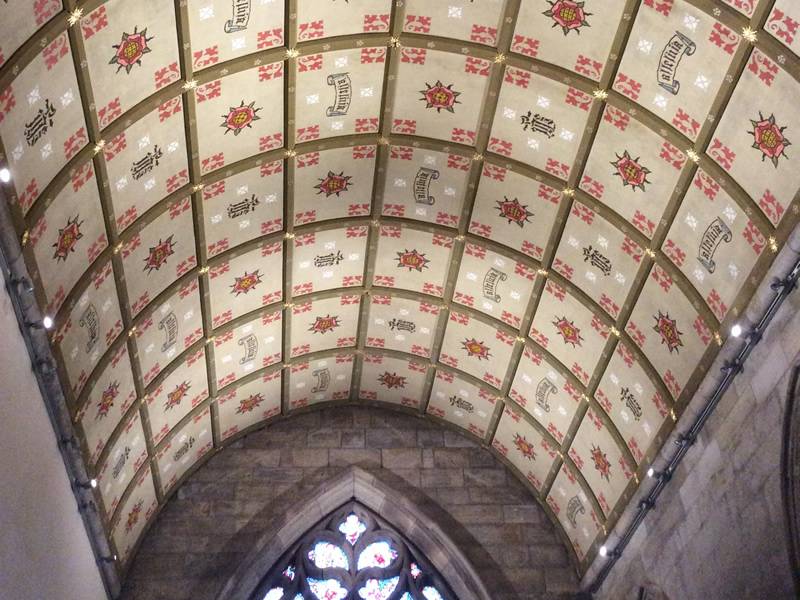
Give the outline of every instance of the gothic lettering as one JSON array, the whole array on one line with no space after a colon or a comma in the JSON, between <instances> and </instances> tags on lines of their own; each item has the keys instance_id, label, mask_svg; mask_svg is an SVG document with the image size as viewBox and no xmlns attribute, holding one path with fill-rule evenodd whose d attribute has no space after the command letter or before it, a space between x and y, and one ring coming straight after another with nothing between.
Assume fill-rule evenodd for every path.
<instances>
[{"instance_id":1,"label":"gothic lettering","mask_svg":"<svg viewBox=\"0 0 800 600\"><path fill-rule=\"evenodd\" d=\"M312 389L312 393L324 392L328 389L330 382L330 372L328 368L314 370L312 374L318 379L315 385Z\"/></svg>"},{"instance_id":2,"label":"gothic lettering","mask_svg":"<svg viewBox=\"0 0 800 600\"><path fill-rule=\"evenodd\" d=\"M550 412L549 399L550 395L557 393L557 388L550 380L545 377L537 384L535 394L536 404L546 412Z\"/></svg>"},{"instance_id":3,"label":"gothic lettering","mask_svg":"<svg viewBox=\"0 0 800 600\"><path fill-rule=\"evenodd\" d=\"M694 42L680 32L676 32L669 41L662 51L658 65L657 78L659 86L674 95L678 94L680 87L680 82L676 80L677 69L684 55L691 55L695 52L696 46Z\"/></svg>"},{"instance_id":4,"label":"gothic lettering","mask_svg":"<svg viewBox=\"0 0 800 600\"><path fill-rule=\"evenodd\" d=\"M483 296L491 301L498 303L501 301L501 297L497 292L497 287L500 282L507 280L507 276L505 273L494 268L490 268L484 277L483 284Z\"/></svg>"},{"instance_id":5,"label":"gothic lettering","mask_svg":"<svg viewBox=\"0 0 800 600\"><path fill-rule=\"evenodd\" d=\"M411 333L415 332L416 327L415 323L407 320L392 318L388 323L391 330L405 331Z\"/></svg>"},{"instance_id":6,"label":"gothic lettering","mask_svg":"<svg viewBox=\"0 0 800 600\"><path fill-rule=\"evenodd\" d=\"M314 265L321 268L335 266L339 265L344 258L341 251L337 251L336 253L331 253L324 255L319 255L314 258Z\"/></svg>"},{"instance_id":7,"label":"gothic lettering","mask_svg":"<svg viewBox=\"0 0 800 600\"><path fill-rule=\"evenodd\" d=\"M258 339L253 333L239 339L237 343L244 349L244 355L239 361L241 365L250 362L256 358L258 351Z\"/></svg>"},{"instance_id":8,"label":"gothic lettering","mask_svg":"<svg viewBox=\"0 0 800 600\"><path fill-rule=\"evenodd\" d=\"M156 144L152 151L148 151L145 156L132 164L131 173L133 179L137 180L152 171L154 167L159 165L159 160L163 157L163 152Z\"/></svg>"},{"instance_id":9,"label":"gothic lettering","mask_svg":"<svg viewBox=\"0 0 800 600\"><path fill-rule=\"evenodd\" d=\"M521 116L521 123L523 127L523 131L530 131L543 134L549 139L554 137L556 128L554 120L545 117L537 113L532 116L530 109L527 113Z\"/></svg>"},{"instance_id":10,"label":"gothic lettering","mask_svg":"<svg viewBox=\"0 0 800 600\"><path fill-rule=\"evenodd\" d=\"M245 30L247 27L250 16L251 6L251 0L232 0L232 18L226 21L224 28L225 33L232 33Z\"/></svg>"},{"instance_id":11,"label":"gothic lettering","mask_svg":"<svg viewBox=\"0 0 800 600\"><path fill-rule=\"evenodd\" d=\"M45 104L44 108L40 108L37 113L31 121L25 124L25 129L24 134L28 145L32 147L41 139L54 124L53 117L56 113L56 109L51 103L49 99L45 99Z\"/></svg>"},{"instance_id":12,"label":"gothic lettering","mask_svg":"<svg viewBox=\"0 0 800 600\"><path fill-rule=\"evenodd\" d=\"M715 218L709 225L703 234L698 251L698 260L709 273L714 273L716 266L713 256L722 242L729 243L732 239L732 233L730 229L721 218Z\"/></svg>"},{"instance_id":13,"label":"gothic lettering","mask_svg":"<svg viewBox=\"0 0 800 600\"><path fill-rule=\"evenodd\" d=\"M465 400L456 395L449 398L451 406L461 409L471 414L474 410L473 404Z\"/></svg>"},{"instance_id":14,"label":"gothic lettering","mask_svg":"<svg viewBox=\"0 0 800 600\"><path fill-rule=\"evenodd\" d=\"M158 328L159 330L164 331L166 337L165 341L162 345L162 352L165 352L176 343L178 334L178 320L174 312L171 312L159 321Z\"/></svg>"},{"instance_id":15,"label":"gothic lettering","mask_svg":"<svg viewBox=\"0 0 800 600\"><path fill-rule=\"evenodd\" d=\"M430 188L432 180L439 179L440 174L439 171L423 167L420 167L418 172L414 180L414 193L416 204L435 205L435 197L430 194Z\"/></svg>"},{"instance_id":16,"label":"gothic lettering","mask_svg":"<svg viewBox=\"0 0 800 600\"><path fill-rule=\"evenodd\" d=\"M89 338L86 345L86 354L90 353L96 344L99 338L99 316L95 306L90 303L79 319L79 324L81 328L86 328L88 337Z\"/></svg>"},{"instance_id":17,"label":"gothic lettering","mask_svg":"<svg viewBox=\"0 0 800 600\"><path fill-rule=\"evenodd\" d=\"M173 461L177 462L183 458L189 451L193 446L195 442L195 438L189 436L189 439L183 443L173 455Z\"/></svg>"},{"instance_id":18,"label":"gothic lettering","mask_svg":"<svg viewBox=\"0 0 800 600\"><path fill-rule=\"evenodd\" d=\"M610 275L612 269L612 265L611 261L596 249L595 249L590 245L584 248L583 247L584 262L590 262L591 265L597 268L606 276Z\"/></svg>"},{"instance_id":19,"label":"gothic lettering","mask_svg":"<svg viewBox=\"0 0 800 600\"><path fill-rule=\"evenodd\" d=\"M121 473L129 457L131 449L126 446L123 450L112 469L112 475L113 479L117 479Z\"/></svg>"},{"instance_id":20,"label":"gothic lettering","mask_svg":"<svg viewBox=\"0 0 800 600\"><path fill-rule=\"evenodd\" d=\"M636 421L640 421L642 414L642 410L640 405L633 394L628 387L626 387L621 389L620 399L624 402L627 407L632 413Z\"/></svg>"},{"instance_id":21,"label":"gothic lettering","mask_svg":"<svg viewBox=\"0 0 800 600\"><path fill-rule=\"evenodd\" d=\"M238 202L234 202L228 205L227 210L227 214L229 218L234 219L247 214L255 210L255 207L259 206L259 201L255 194L252 194L251 197L242 200Z\"/></svg>"},{"instance_id":22,"label":"gothic lettering","mask_svg":"<svg viewBox=\"0 0 800 600\"><path fill-rule=\"evenodd\" d=\"M585 514L585 508L581 500L577 494L568 501L567 508L567 517L572 527L577 527L577 518L579 514Z\"/></svg>"},{"instance_id":23,"label":"gothic lettering","mask_svg":"<svg viewBox=\"0 0 800 600\"><path fill-rule=\"evenodd\" d=\"M327 75L327 84L334 87L335 96L334 103L325 110L328 117L343 116L348 113L352 96L352 85L349 73Z\"/></svg>"}]
</instances>

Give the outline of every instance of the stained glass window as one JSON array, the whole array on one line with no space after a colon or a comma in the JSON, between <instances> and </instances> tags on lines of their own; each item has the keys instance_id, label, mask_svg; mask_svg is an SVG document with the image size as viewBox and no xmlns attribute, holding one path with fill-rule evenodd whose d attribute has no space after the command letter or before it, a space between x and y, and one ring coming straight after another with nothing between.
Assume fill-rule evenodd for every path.
<instances>
[{"instance_id":1,"label":"stained glass window","mask_svg":"<svg viewBox=\"0 0 800 600\"><path fill-rule=\"evenodd\" d=\"M388 523L358 503L350 502L320 523L310 531L276 564L262 581L251 600L457 600L455 595L423 555Z\"/></svg>"}]
</instances>

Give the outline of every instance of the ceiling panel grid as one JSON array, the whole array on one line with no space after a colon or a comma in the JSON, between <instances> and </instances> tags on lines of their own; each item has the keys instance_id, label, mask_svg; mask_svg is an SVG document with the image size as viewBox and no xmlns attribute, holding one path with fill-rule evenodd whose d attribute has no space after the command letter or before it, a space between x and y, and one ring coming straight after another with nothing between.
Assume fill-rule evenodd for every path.
<instances>
[{"instance_id":1,"label":"ceiling panel grid","mask_svg":"<svg viewBox=\"0 0 800 600\"><path fill-rule=\"evenodd\" d=\"M0 67L0 152L13 177L5 189L40 307L56 321L51 343L89 467L101 482L96 497L124 571L146 526L188 473L231 440L268 421L323 403L384 402L466 431L495 452L521 477L561 529L581 571L594 558L780 246L800 219L791 140L800 123L790 101L800 93L796 11L790 3L695 0L502 0L447 3L224 0L68 1L36 3L32 12L5 5Z\"/></svg>"}]
</instances>

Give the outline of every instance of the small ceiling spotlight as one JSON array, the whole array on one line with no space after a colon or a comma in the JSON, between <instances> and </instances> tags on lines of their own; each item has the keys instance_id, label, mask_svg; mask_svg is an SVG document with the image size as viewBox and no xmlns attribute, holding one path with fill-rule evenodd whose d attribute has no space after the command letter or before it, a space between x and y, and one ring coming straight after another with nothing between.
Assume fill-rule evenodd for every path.
<instances>
[{"instance_id":1,"label":"small ceiling spotlight","mask_svg":"<svg viewBox=\"0 0 800 600\"><path fill-rule=\"evenodd\" d=\"M600 556L605 557L607 556L608 552L606 545L602 545L599 550L599 552Z\"/></svg>"},{"instance_id":2,"label":"small ceiling spotlight","mask_svg":"<svg viewBox=\"0 0 800 600\"><path fill-rule=\"evenodd\" d=\"M98 484L97 479L93 478L86 482L76 482L77 487L84 489L96 489Z\"/></svg>"},{"instance_id":3,"label":"small ceiling spotlight","mask_svg":"<svg viewBox=\"0 0 800 600\"><path fill-rule=\"evenodd\" d=\"M655 473L655 472L654 468L650 467L647 471L647 476L650 478L654 477Z\"/></svg>"},{"instance_id":4,"label":"small ceiling spotlight","mask_svg":"<svg viewBox=\"0 0 800 600\"><path fill-rule=\"evenodd\" d=\"M2 183L6 183L10 182L11 178L11 174L8 168L1 168L0 171L0 180Z\"/></svg>"},{"instance_id":5,"label":"small ceiling spotlight","mask_svg":"<svg viewBox=\"0 0 800 600\"><path fill-rule=\"evenodd\" d=\"M737 338L741 336L743 330L742 329L741 325L737 323L732 326L730 332L732 336Z\"/></svg>"},{"instance_id":6,"label":"small ceiling spotlight","mask_svg":"<svg viewBox=\"0 0 800 600\"><path fill-rule=\"evenodd\" d=\"M48 330L52 328L54 323L52 318L49 315L44 317L42 323L45 329L49 329Z\"/></svg>"}]
</instances>

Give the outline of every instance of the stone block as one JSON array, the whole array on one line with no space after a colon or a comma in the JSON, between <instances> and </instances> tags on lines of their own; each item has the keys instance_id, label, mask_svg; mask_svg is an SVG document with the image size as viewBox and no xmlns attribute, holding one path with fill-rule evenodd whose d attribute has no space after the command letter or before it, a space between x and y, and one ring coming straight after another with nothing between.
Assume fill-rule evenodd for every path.
<instances>
[{"instance_id":1,"label":"stone block","mask_svg":"<svg viewBox=\"0 0 800 600\"><path fill-rule=\"evenodd\" d=\"M443 431L439 429L418 429L416 433L417 439L417 446L424 448L436 447L440 447L444 446L444 438Z\"/></svg>"},{"instance_id":2,"label":"stone block","mask_svg":"<svg viewBox=\"0 0 800 600\"><path fill-rule=\"evenodd\" d=\"M342 432L339 430L329 429L324 429L312 430L308 432L307 441L308 448L337 448L341 446L341 442Z\"/></svg>"},{"instance_id":3,"label":"stone block","mask_svg":"<svg viewBox=\"0 0 800 600\"><path fill-rule=\"evenodd\" d=\"M468 468L464 470L465 484L469 486L480 486L484 487L488 486L493 487L506 485L506 473L505 469L487 468Z\"/></svg>"},{"instance_id":4,"label":"stone block","mask_svg":"<svg viewBox=\"0 0 800 600\"><path fill-rule=\"evenodd\" d=\"M433 450L434 464L437 468L460 468L469 466L470 463L469 450L464 448L437 448Z\"/></svg>"},{"instance_id":5,"label":"stone block","mask_svg":"<svg viewBox=\"0 0 800 600\"><path fill-rule=\"evenodd\" d=\"M365 448L365 434L364 430L358 429L354 429L350 430L341 430L341 448Z\"/></svg>"},{"instance_id":6,"label":"stone block","mask_svg":"<svg viewBox=\"0 0 800 600\"><path fill-rule=\"evenodd\" d=\"M465 436L449 429L445 429L443 432L444 446L452 448L473 448L478 447L478 444Z\"/></svg>"},{"instance_id":7,"label":"stone block","mask_svg":"<svg viewBox=\"0 0 800 600\"><path fill-rule=\"evenodd\" d=\"M382 466L393 471L400 469L405 469L420 468L422 465L422 451L417 448L389 448L381 450L382 462Z\"/></svg>"},{"instance_id":8,"label":"stone block","mask_svg":"<svg viewBox=\"0 0 800 600\"><path fill-rule=\"evenodd\" d=\"M427 469L422 471L421 484L423 488L462 487L465 483L462 469Z\"/></svg>"},{"instance_id":9,"label":"stone block","mask_svg":"<svg viewBox=\"0 0 800 600\"><path fill-rule=\"evenodd\" d=\"M286 467L296 467L303 468L328 466L328 450L324 448L286 448L281 455L281 466Z\"/></svg>"},{"instance_id":10,"label":"stone block","mask_svg":"<svg viewBox=\"0 0 800 600\"><path fill-rule=\"evenodd\" d=\"M366 448L399 448L416 447L416 435L408 431L388 428L382 428L378 429L368 429L366 432Z\"/></svg>"},{"instance_id":11,"label":"stone block","mask_svg":"<svg viewBox=\"0 0 800 600\"><path fill-rule=\"evenodd\" d=\"M380 467L381 463L381 455L380 450L372 449L331 449L329 452L330 465L336 467L341 467L353 465L365 467Z\"/></svg>"}]
</instances>

